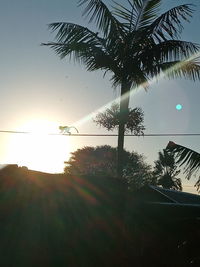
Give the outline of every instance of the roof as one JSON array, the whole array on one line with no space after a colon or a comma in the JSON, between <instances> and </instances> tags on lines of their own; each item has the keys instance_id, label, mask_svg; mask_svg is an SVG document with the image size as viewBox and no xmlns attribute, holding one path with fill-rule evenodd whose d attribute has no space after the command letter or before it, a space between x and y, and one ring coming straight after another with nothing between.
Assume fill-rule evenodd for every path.
<instances>
[{"instance_id":1,"label":"roof","mask_svg":"<svg viewBox=\"0 0 200 267\"><path fill-rule=\"evenodd\" d=\"M165 199L169 199L175 203L188 204L193 204L200 205L200 196L195 194L188 193L175 190L165 189L160 187L150 186L149 187L153 190L154 190L158 192L164 196L167 198Z\"/></svg>"},{"instance_id":2,"label":"roof","mask_svg":"<svg viewBox=\"0 0 200 267\"><path fill-rule=\"evenodd\" d=\"M200 220L200 196L194 194L182 192L174 190L164 189L160 187L152 186L145 186L136 192L133 197L136 201L132 202L132 204L136 202L138 206L142 205L141 209L145 209L145 212L154 217L159 218L173 220L182 219L186 220L191 219L195 219Z\"/></svg>"},{"instance_id":3,"label":"roof","mask_svg":"<svg viewBox=\"0 0 200 267\"><path fill-rule=\"evenodd\" d=\"M200 196L198 195L193 194L175 190L167 189L160 187L150 185L142 188L136 193L136 197L145 202L151 202L168 203L185 204L196 205L200 205Z\"/></svg>"}]
</instances>

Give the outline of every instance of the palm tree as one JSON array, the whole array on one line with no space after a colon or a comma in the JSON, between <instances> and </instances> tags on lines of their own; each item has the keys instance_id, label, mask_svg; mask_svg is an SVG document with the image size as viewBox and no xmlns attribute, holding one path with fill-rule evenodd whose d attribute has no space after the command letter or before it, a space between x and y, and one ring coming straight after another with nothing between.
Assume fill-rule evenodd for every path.
<instances>
[{"instance_id":1,"label":"palm tree","mask_svg":"<svg viewBox=\"0 0 200 267\"><path fill-rule=\"evenodd\" d=\"M158 153L159 157L154 163L155 163L154 172L153 172L156 178L157 176L157 184L162 186L163 188L179 190L182 190L182 186L181 179L176 177L180 172L180 170L177 170L178 166L176 163L174 153L166 150L164 148L163 153L161 152Z\"/></svg>"},{"instance_id":2,"label":"palm tree","mask_svg":"<svg viewBox=\"0 0 200 267\"><path fill-rule=\"evenodd\" d=\"M108 108L102 112L99 112L96 117L96 118L92 120L98 125L105 128L109 131L113 131L114 129L118 128L119 124L119 121L120 111L118 103L114 103L110 106L112 107ZM128 118L126 122L125 129L126 133L131 132L129 133L133 133L138 136L144 135L145 126L144 125L144 113L141 108L137 107L133 109L129 108L128 111Z\"/></svg>"},{"instance_id":3,"label":"palm tree","mask_svg":"<svg viewBox=\"0 0 200 267\"><path fill-rule=\"evenodd\" d=\"M194 151L193 150L170 141L167 146L166 149L166 150L171 152L175 154L176 158L176 164L179 164L179 166L184 166L184 173L186 173L186 178L189 179L190 179L192 175L197 173L199 171L200 167L200 155L198 152ZM197 188L198 191L200 188L200 177L199 177L195 185Z\"/></svg>"},{"instance_id":4,"label":"palm tree","mask_svg":"<svg viewBox=\"0 0 200 267\"><path fill-rule=\"evenodd\" d=\"M188 21L192 14L192 5L185 4L174 7L159 16L159 10L162 0L127 0L125 7L114 1L114 6L111 11L102 0L79 0L79 6L86 5L82 16L87 16L90 22L95 24L97 31L92 31L88 28L74 23L64 22L53 23L48 26L52 31L56 31L56 42L51 42L44 44L51 47L61 58L69 57L80 63L83 63L88 71L95 71L101 69L106 73L111 72L111 80L113 87L120 86L121 90L120 107L120 115L118 133L118 176L122 178L123 164L123 154L125 125L127 121L130 95L130 91L136 87L141 86L147 90L150 81L153 77L158 76L167 70L167 76L174 78L181 77L196 80L200 78L200 69L199 62L192 56L199 51L199 45L190 42L178 40L183 28L182 21Z\"/></svg>"}]
</instances>

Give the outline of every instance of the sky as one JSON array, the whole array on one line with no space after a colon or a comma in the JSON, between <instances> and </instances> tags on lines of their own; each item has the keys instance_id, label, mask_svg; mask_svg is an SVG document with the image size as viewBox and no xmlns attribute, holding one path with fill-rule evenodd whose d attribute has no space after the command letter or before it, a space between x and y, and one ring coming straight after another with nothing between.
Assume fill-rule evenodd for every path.
<instances>
[{"instance_id":1,"label":"sky","mask_svg":"<svg viewBox=\"0 0 200 267\"><path fill-rule=\"evenodd\" d=\"M32 134L22 134L0 133L0 164L14 163L34 169L50 172L62 172L65 160L69 158L71 152L85 146L108 145L117 146L117 137L79 137L52 135L47 135L47 133L59 134L58 125L76 125L80 133L94 134L109 133L95 125L90 114L111 102L119 96L119 88L113 89L109 80L109 76L103 77L103 72L87 72L83 66L76 64L68 59L61 60L49 47L41 46L44 42L53 41L54 35L48 29L48 23L64 21L76 23L90 27L93 25L87 25L87 20L81 16L82 9L77 7L77 1L61 0L0 0L0 31L1 35L0 50L0 71L1 75L0 84L0 104L1 108L0 119L0 131L25 131L32 132ZM184 80L169 80L165 78L151 84L152 85L146 93L143 89L134 90L131 97L130 107L141 107L144 112L145 134L158 133L200 133L199 115L200 111L199 101L200 97L200 82L195 82ZM169 140L200 152L199 143L200 136L195 137L190 136L186 137L125 137L125 148L130 151L136 151L144 155L148 163L152 164L158 158L158 152L165 148ZM182 36L182 40L200 43L199 27L200 19L200 4L194 0L176 1L166 0L162 10L183 3L196 3L195 11L190 23L186 24ZM194 180L188 181L183 178L184 190L193 191ZM177 104L183 105L181 110L176 109ZM122 4L126 0L120 0Z\"/></svg>"}]
</instances>

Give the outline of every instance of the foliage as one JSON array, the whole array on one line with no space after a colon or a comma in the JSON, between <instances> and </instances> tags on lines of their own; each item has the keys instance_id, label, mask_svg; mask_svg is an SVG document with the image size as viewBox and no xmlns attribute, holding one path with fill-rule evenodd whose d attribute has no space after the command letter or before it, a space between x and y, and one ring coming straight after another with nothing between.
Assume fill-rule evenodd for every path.
<instances>
[{"instance_id":1,"label":"foliage","mask_svg":"<svg viewBox=\"0 0 200 267\"><path fill-rule=\"evenodd\" d=\"M186 174L186 178L189 179L190 179L192 175L197 173L199 171L200 167L200 155L198 152L194 151L193 150L170 141L167 146L166 149L171 152L175 154L176 160L176 165L177 163L180 167L183 166L184 166L184 173ZM195 185L197 188L198 191L200 188L200 178L199 178Z\"/></svg>"},{"instance_id":2,"label":"foliage","mask_svg":"<svg viewBox=\"0 0 200 267\"><path fill-rule=\"evenodd\" d=\"M64 163L68 165L65 168L65 173L78 175L97 175L116 176L116 149L106 145L104 146L90 147L88 146L71 153L71 157L70 157L69 161L68 161ZM124 156L127 160L128 156L128 152L124 151Z\"/></svg>"},{"instance_id":3,"label":"foliage","mask_svg":"<svg viewBox=\"0 0 200 267\"><path fill-rule=\"evenodd\" d=\"M103 146L91 147L85 147L76 151L71 153L72 155L69 160L70 161L65 162L66 166L65 169L65 173L75 175L105 176L112 177L116 177L117 175L116 161L117 153L117 149L107 145ZM123 155L125 163L124 167L123 174L124 179L128 182L129 188L134 189L138 188L146 184L152 184L151 167L145 163L143 156L135 152L129 152L125 150L124 151Z\"/></svg>"},{"instance_id":4,"label":"foliage","mask_svg":"<svg viewBox=\"0 0 200 267\"><path fill-rule=\"evenodd\" d=\"M157 184L156 179L152 172L152 167L145 162L144 160L145 160L144 156L137 153L131 153L129 160L130 161L126 166L124 169L123 174L124 178L127 180L129 189L132 190L136 190L146 185L155 185Z\"/></svg>"},{"instance_id":5,"label":"foliage","mask_svg":"<svg viewBox=\"0 0 200 267\"><path fill-rule=\"evenodd\" d=\"M178 170L178 165L176 164L175 157L173 152L170 152L164 149L163 152L159 152L158 154L159 156L158 160L155 161L154 172L155 177L157 177L157 184L162 186L163 188L179 190L181 191L182 190L182 186L181 179L176 177L178 176L180 172L180 170Z\"/></svg>"},{"instance_id":6,"label":"foliage","mask_svg":"<svg viewBox=\"0 0 200 267\"><path fill-rule=\"evenodd\" d=\"M46 44L52 48L62 58L69 56L73 58L80 63L84 63L88 71L94 71L98 69L111 72L113 76L111 79L114 86L121 84L124 79L134 85L142 85L145 87L148 83L148 78L151 78L170 67L169 75L181 77L183 76L194 79L199 78L200 69L198 63L193 59L188 60L199 49L199 45L188 42L177 40L183 29L182 21L188 21L192 14L192 5L186 4L180 5L173 8L160 15L159 10L162 0L153 0L127 1L127 5L123 6L116 1L112 11L100 0L96 1L90 0L79 0L79 6L86 5L83 13L89 20L95 24L97 31L93 32L89 28L69 22L64 22L50 23L49 28L53 31L57 31L56 38L57 42L50 42ZM188 65L181 64L186 58ZM176 65L176 68L170 68Z\"/></svg>"},{"instance_id":7,"label":"foliage","mask_svg":"<svg viewBox=\"0 0 200 267\"><path fill-rule=\"evenodd\" d=\"M118 129L119 125L120 117L120 113L119 104L115 103L113 103L110 108L108 108L103 112L98 113L94 121L96 124L105 128L109 131L113 131L114 129ZM143 124L144 120L144 114L141 108L137 107L133 109L129 108L127 121L125 125L126 132L130 132L135 134L136 135L143 135L144 133L145 128Z\"/></svg>"},{"instance_id":8,"label":"foliage","mask_svg":"<svg viewBox=\"0 0 200 267\"><path fill-rule=\"evenodd\" d=\"M159 13L162 0L127 0L123 5L115 1L111 9L101 0L79 0L79 6L85 5L83 16L87 16L89 23L93 23L97 31L93 31L86 27L74 23L64 22L50 23L49 29L56 32L56 42L51 42L44 44L51 48L62 58L69 57L80 63L84 64L88 71L103 70L105 75L109 71L113 87L121 86L120 109L118 144L118 176L122 176L123 164L123 156L125 125L128 119L128 111L130 95L130 89L141 86L146 89L149 87L149 80L164 73L168 78L179 78L181 77L196 80L200 79L200 71L199 60L195 56L199 50L199 45L191 42L178 40L183 28L182 22L188 22L193 12L192 5L188 4L179 5L168 10L162 14Z\"/></svg>"}]
</instances>

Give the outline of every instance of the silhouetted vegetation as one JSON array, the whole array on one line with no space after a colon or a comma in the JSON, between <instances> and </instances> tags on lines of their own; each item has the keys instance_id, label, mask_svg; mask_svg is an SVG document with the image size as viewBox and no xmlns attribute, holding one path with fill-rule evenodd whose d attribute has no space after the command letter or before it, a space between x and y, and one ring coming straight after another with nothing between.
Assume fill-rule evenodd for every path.
<instances>
[{"instance_id":1,"label":"silhouetted vegetation","mask_svg":"<svg viewBox=\"0 0 200 267\"><path fill-rule=\"evenodd\" d=\"M65 173L69 174L78 175L102 176L113 177L117 178L117 166L116 162L117 154L117 149L107 145L103 146L91 147L85 147L74 152L72 152L69 161L66 162ZM151 166L146 163L143 156L135 152L129 152L124 150L123 158L125 163L123 173L123 179L128 185L129 189L135 190L145 185L150 184L155 184L154 178L152 175Z\"/></svg>"},{"instance_id":2,"label":"silhouetted vegetation","mask_svg":"<svg viewBox=\"0 0 200 267\"><path fill-rule=\"evenodd\" d=\"M110 108L108 108L103 112L98 113L94 121L96 124L107 129L108 131L112 131L119 128L120 114L119 104L115 103L113 103ZM128 117L127 121L125 125L125 132L128 133L128 132L133 133L136 135L143 135L144 133L145 128L143 124L144 122L144 114L142 110L142 109L137 107L133 109L129 108L128 111Z\"/></svg>"},{"instance_id":3,"label":"silhouetted vegetation","mask_svg":"<svg viewBox=\"0 0 200 267\"><path fill-rule=\"evenodd\" d=\"M118 138L118 176L122 178L124 161L123 160L124 135L129 113L128 106L129 108L130 90L140 86L148 90L149 80L164 73L170 78L185 78L196 80L200 79L200 69L199 62L194 56L199 50L199 46L195 43L179 40L183 27L183 22L188 22L193 12L192 6L188 4L183 4L172 8L160 15L160 10L161 0L140 0L122 2L122 4L114 2L111 9L101 0L96 1L92 0L79 0L79 6L85 5L83 15L88 18L89 22L96 26L96 30L92 31L87 28L74 23L62 22L53 23L49 25L50 30L56 31L56 42L50 42L44 45L50 46L62 59L68 56L79 63L83 63L88 71L104 70L105 75L108 71L111 75L111 82L114 87L120 86L121 90Z\"/></svg>"},{"instance_id":4,"label":"silhouetted vegetation","mask_svg":"<svg viewBox=\"0 0 200 267\"><path fill-rule=\"evenodd\" d=\"M179 217L177 210L169 209L163 211L163 207L156 209L152 206L144 203L145 192L129 193L126 186L118 179L102 176L101 179L87 176L56 174L47 174L13 166L9 167L0 171L0 260L1 266L18 266L22 267L33 266L61 267L98 266L114 266L125 267L134 266L138 267L155 266L173 267L198 266L189 264L192 260L198 262L199 252L198 248L199 236L199 221L191 216L186 219L186 213Z\"/></svg>"},{"instance_id":5,"label":"silhouetted vegetation","mask_svg":"<svg viewBox=\"0 0 200 267\"><path fill-rule=\"evenodd\" d=\"M184 167L184 173L186 174L186 178L189 179L194 175L196 176L197 175L200 168L200 154L197 152L193 150L170 141L165 149L171 153L174 153L176 158L176 164ZM197 188L198 191L200 188L200 177L199 177L195 185Z\"/></svg>"},{"instance_id":6,"label":"silhouetted vegetation","mask_svg":"<svg viewBox=\"0 0 200 267\"><path fill-rule=\"evenodd\" d=\"M180 173L180 170L175 160L175 156L173 152L168 151L164 149L163 152L158 153L159 158L154 163L154 168L150 165L145 162L144 156L135 152L129 152L125 150L123 155L124 161L123 178L122 180L127 183L128 189L133 191L138 189L146 185L157 185L162 187L168 189L182 190L182 184L181 179L177 177ZM92 147L85 147L71 153L71 156L69 160L65 162L65 173L75 175L103 176L112 177L117 178L117 166L116 162L117 154L117 149L107 145L102 146Z\"/></svg>"},{"instance_id":7,"label":"silhouetted vegetation","mask_svg":"<svg viewBox=\"0 0 200 267\"><path fill-rule=\"evenodd\" d=\"M88 147L84 147L74 152L71 152L71 156L69 160L65 162L66 166L65 169L65 173L69 174L82 175L88 175L95 176L104 175L114 177L116 177L117 173L116 172L116 148L110 147L112 146L104 145L106 146ZM124 152L124 156L126 160L127 161L129 157L129 152L125 151Z\"/></svg>"},{"instance_id":8,"label":"silhouetted vegetation","mask_svg":"<svg viewBox=\"0 0 200 267\"><path fill-rule=\"evenodd\" d=\"M155 163L154 171L153 173L156 178L157 176L157 184L162 186L163 188L179 190L182 190L182 186L181 179L176 177L180 174L181 170L177 168L179 167L178 166L176 162L174 153L166 150L165 148L163 151L158 153L159 157L154 163Z\"/></svg>"}]
</instances>

